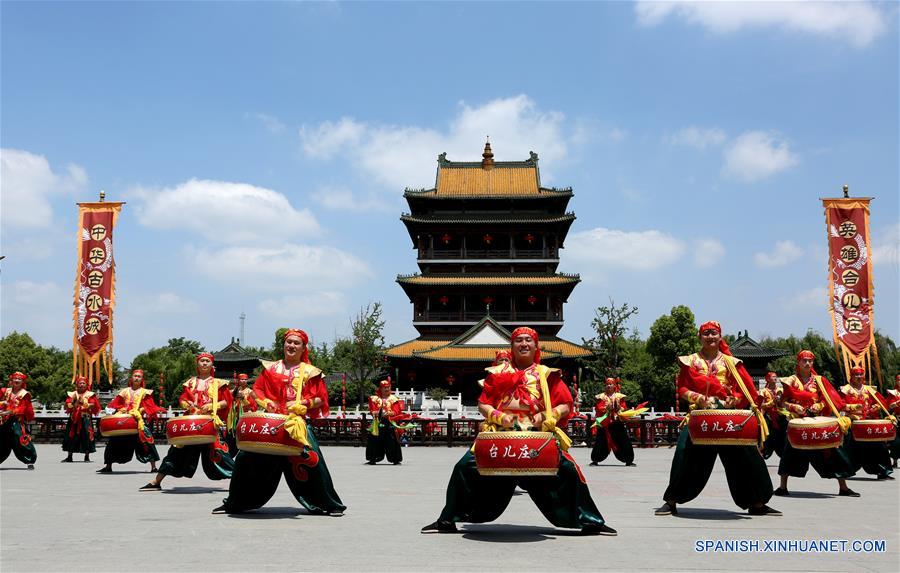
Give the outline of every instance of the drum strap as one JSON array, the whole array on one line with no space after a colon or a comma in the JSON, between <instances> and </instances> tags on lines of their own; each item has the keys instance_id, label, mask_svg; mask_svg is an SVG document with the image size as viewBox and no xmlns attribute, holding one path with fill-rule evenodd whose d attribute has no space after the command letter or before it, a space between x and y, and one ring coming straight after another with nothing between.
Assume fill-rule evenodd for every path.
<instances>
[{"instance_id":1,"label":"drum strap","mask_svg":"<svg viewBox=\"0 0 900 573\"><path fill-rule=\"evenodd\" d=\"M307 409L299 403L302 395L302 390L306 377L306 372L302 369L298 369L290 383L294 387L297 403L289 409L284 426L285 430L291 438L303 444L307 447L310 447L306 423L303 417Z\"/></svg>"},{"instance_id":2,"label":"drum strap","mask_svg":"<svg viewBox=\"0 0 900 573\"><path fill-rule=\"evenodd\" d=\"M821 377L816 375L814 378L820 393L822 394L829 406L833 414L837 419L843 434L846 434L849 430L852 423L849 417L843 416L837 410L830 396L825 387Z\"/></svg>"},{"instance_id":3,"label":"drum strap","mask_svg":"<svg viewBox=\"0 0 900 573\"><path fill-rule=\"evenodd\" d=\"M545 420L555 419L551 412L552 406L550 397L549 386L546 374L547 370L539 366L538 369L541 390L545 406ZM560 446L563 451L567 451L571 445L572 441L561 428L554 426L552 432L556 434Z\"/></svg>"},{"instance_id":4,"label":"drum strap","mask_svg":"<svg viewBox=\"0 0 900 573\"><path fill-rule=\"evenodd\" d=\"M760 447L766 440L769 433L768 426L763 413L754 402L742 378L736 368L734 361L727 356L723 356L723 360L727 366L728 371L736 381L742 393L749 404L751 409L757 418L760 432L759 441Z\"/></svg>"},{"instance_id":5,"label":"drum strap","mask_svg":"<svg viewBox=\"0 0 900 573\"><path fill-rule=\"evenodd\" d=\"M870 386L864 385L864 387L866 390L879 406L882 411L886 414L886 419L890 420L896 427L897 423L898 425L897 418L890 413L885 406L878 397L874 391Z\"/></svg>"},{"instance_id":6,"label":"drum strap","mask_svg":"<svg viewBox=\"0 0 900 573\"><path fill-rule=\"evenodd\" d=\"M213 422L217 429L224 426L224 424L218 415L218 401L219 379L213 378L210 382L207 389L209 394L211 406L211 415L213 419Z\"/></svg>"},{"instance_id":7,"label":"drum strap","mask_svg":"<svg viewBox=\"0 0 900 573\"><path fill-rule=\"evenodd\" d=\"M133 395L132 408L128 413L130 415L135 418L137 422L139 435L143 435L144 427L144 422L143 417L140 412L141 403L143 400L145 392L145 388L139 388L136 394Z\"/></svg>"}]
</instances>

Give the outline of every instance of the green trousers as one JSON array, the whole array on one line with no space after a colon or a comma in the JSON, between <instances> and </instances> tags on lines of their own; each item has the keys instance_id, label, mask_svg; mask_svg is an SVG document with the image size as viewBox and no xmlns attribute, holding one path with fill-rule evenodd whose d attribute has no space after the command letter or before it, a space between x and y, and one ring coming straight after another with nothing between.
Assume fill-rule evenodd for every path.
<instances>
[{"instance_id":1,"label":"green trousers","mask_svg":"<svg viewBox=\"0 0 900 573\"><path fill-rule=\"evenodd\" d=\"M30 434L23 428L23 424L17 419L10 419L0 427L0 463L4 462L12 452L18 460L25 464L34 464L37 458L37 453Z\"/></svg>"},{"instance_id":2,"label":"green trousers","mask_svg":"<svg viewBox=\"0 0 900 573\"><path fill-rule=\"evenodd\" d=\"M847 452L853 471L863 470L867 474L879 476L887 476L893 472L888 442L861 442L854 439L851 432L845 436L844 447Z\"/></svg>"},{"instance_id":3,"label":"green trousers","mask_svg":"<svg viewBox=\"0 0 900 573\"><path fill-rule=\"evenodd\" d=\"M787 419L781 414L766 413L765 415L769 431L769 434L764 443L764 450L763 454L765 459L769 459L774 452L781 458L786 440L787 425L788 423Z\"/></svg>"},{"instance_id":4,"label":"green trousers","mask_svg":"<svg viewBox=\"0 0 900 573\"><path fill-rule=\"evenodd\" d=\"M199 462L202 463L202 467L205 474L210 480L221 480L231 478L234 467L234 461L230 453L214 447L214 443L179 447L170 446L168 451L159 468L159 472L165 475L180 478L191 478L195 473Z\"/></svg>"},{"instance_id":5,"label":"green trousers","mask_svg":"<svg viewBox=\"0 0 900 573\"><path fill-rule=\"evenodd\" d=\"M893 441L889 442L889 452L891 459L896 460L900 457L900 432L899 430Z\"/></svg>"},{"instance_id":6,"label":"green trousers","mask_svg":"<svg viewBox=\"0 0 900 573\"><path fill-rule=\"evenodd\" d=\"M402 450L397 437L397 432L390 422L384 421L379 423L379 436L373 436L370 432L367 437L365 459L369 462L379 462L387 457L388 462L396 464L402 462Z\"/></svg>"},{"instance_id":7,"label":"green trousers","mask_svg":"<svg viewBox=\"0 0 900 573\"><path fill-rule=\"evenodd\" d=\"M507 507L517 485L526 491L544 516L555 526L565 528L581 528L588 525L604 525L604 519L595 505L581 471L570 455L561 453L559 471L556 476L531 476L525 477L483 476L478 473L474 454L467 450L454 467L446 493L446 504L439 517L439 521L481 523L496 520Z\"/></svg>"},{"instance_id":8,"label":"green trousers","mask_svg":"<svg viewBox=\"0 0 900 573\"><path fill-rule=\"evenodd\" d=\"M779 475L801 478L805 477L810 466L824 479L841 479L851 477L856 473L849 457L845 446L821 450L803 450L794 448L790 443L786 442L779 465L778 471Z\"/></svg>"},{"instance_id":9,"label":"green trousers","mask_svg":"<svg viewBox=\"0 0 900 573\"><path fill-rule=\"evenodd\" d=\"M116 436L109 438L104 452L104 464L110 464L115 463L122 464L130 462L133 457L137 459L140 463L151 463L159 460L160 458L154 443L140 440L137 434L132 435ZM145 426L144 432L145 438L153 438L148 426Z\"/></svg>"},{"instance_id":10,"label":"green trousers","mask_svg":"<svg viewBox=\"0 0 900 573\"><path fill-rule=\"evenodd\" d=\"M62 449L67 452L72 453L88 454L96 452L93 424L93 420L89 414L83 414L78 422L73 422L71 416L67 422L62 444Z\"/></svg>"},{"instance_id":11,"label":"green trousers","mask_svg":"<svg viewBox=\"0 0 900 573\"><path fill-rule=\"evenodd\" d=\"M664 500L682 504L693 500L701 493L711 474L717 457L721 459L732 498L736 505L745 510L755 505L768 503L774 489L763 458L756 446L726 446L694 445L686 427L681 430L670 470L670 482L663 496Z\"/></svg>"},{"instance_id":12,"label":"green trousers","mask_svg":"<svg viewBox=\"0 0 900 573\"><path fill-rule=\"evenodd\" d=\"M605 427L598 427L595 437L591 455L591 461L595 463L599 463L605 460L610 453L609 440L610 438L614 444L613 455L620 461L626 464L632 463L634 459L634 451L624 423L620 421L616 421Z\"/></svg>"},{"instance_id":13,"label":"green trousers","mask_svg":"<svg viewBox=\"0 0 900 573\"><path fill-rule=\"evenodd\" d=\"M312 447L301 456L281 456L240 451L237 455L229 489L229 494L224 503L227 512L236 513L259 508L266 504L274 494L283 475L296 500L311 513L320 514L335 512L343 512L346 508L334 488L332 480L319 446L311 427L308 427L308 438Z\"/></svg>"}]
</instances>

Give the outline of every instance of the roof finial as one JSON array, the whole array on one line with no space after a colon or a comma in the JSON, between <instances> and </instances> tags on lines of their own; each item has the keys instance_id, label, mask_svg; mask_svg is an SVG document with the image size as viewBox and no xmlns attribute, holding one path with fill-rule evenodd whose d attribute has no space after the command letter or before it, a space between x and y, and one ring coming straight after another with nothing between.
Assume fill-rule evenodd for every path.
<instances>
[{"instance_id":1,"label":"roof finial","mask_svg":"<svg viewBox=\"0 0 900 573\"><path fill-rule=\"evenodd\" d=\"M849 198L849 185L845 184L843 186L843 192L844 198Z\"/></svg>"},{"instance_id":2,"label":"roof finial","mask_svg":"<svg viewBox=\"0 0 900 573\"><path fill-rule=\"evenodd\" d=\"M486 137L486 142L483 154L482 167L483 169L488 170L492 169L494 162L493 158L494 156L492 152L488 134Z\"/></svg>"}]
</instances>

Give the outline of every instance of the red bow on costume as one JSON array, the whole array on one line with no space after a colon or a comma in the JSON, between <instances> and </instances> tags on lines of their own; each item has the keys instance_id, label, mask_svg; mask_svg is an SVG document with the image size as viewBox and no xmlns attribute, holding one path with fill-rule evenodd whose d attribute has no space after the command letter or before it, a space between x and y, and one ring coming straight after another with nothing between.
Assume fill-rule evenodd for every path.
<instances>
[{"instance_id":1,"label":"red bow on costume","mask_svg":"<svg viewBox=\"0 0 900 573\"><path fill-rule=\"evenodd\" d=\"M527 405L532 412L536 411L536 405L534 402L534 398L528 390L527 379L525 375L525 371L517 370L513 372L503 372L491 375L485 382L485 390L487 394L495 397L498 401L506 397L510 397L517 400L522 404Z\"/></svg>"}]
</instances>

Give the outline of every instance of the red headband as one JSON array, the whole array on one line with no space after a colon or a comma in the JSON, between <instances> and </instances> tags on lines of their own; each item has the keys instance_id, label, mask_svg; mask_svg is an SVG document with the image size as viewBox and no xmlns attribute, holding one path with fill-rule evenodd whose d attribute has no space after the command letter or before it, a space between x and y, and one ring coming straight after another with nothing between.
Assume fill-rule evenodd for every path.
<instances>
[{"instance_id":1,"label":"red headband","mask_svg":"<svg viewBox=\"0 0 900 573\"><path fill-rule=\"evenodd\" d=\"M815 354L808 350L802 350L797 354L796 358L798 362L801 360L807 359L814 360L815 358Z\"/></svg>"},{"instance_id":2,"label":"red headband","mask_svg":"<svg viewBox=\"0 0 900 573\"><path fill-rule=\"evenodd\" d=\"M283 340L285 340L290 336L297 336L301 338L304 344L308 344L309 337L306 332L300 329L288 329L283 336Z\"/></svg>"},{"instance_id":3,"label":"red headband","mask_svg":"<svg viewBox=\"0 0 900 573\"><path fill-rule=\"evenodd\" d=\"M768 373L767 371L766 377L767 379L771 377L777 377L777 373L770 371Z\"/></svg>"},{"instance_id":4,"label":"red headband","mask_svg":"<svg viewBox=\"0 0 900 573\"><path fill-rule=\"evenodd\" d=\"M79 381L84 381L87 385L87 389L90 389L92 385L91 384L87 377L83 376L77 376L74 380L72 384L76 386L76 388Z\"/></svg>"},{"instance_id":5,"label":"red headband","mask_svg":"<svg viewBox=\"0 0 900 573\"><path fill-rule=\"evenodd\" d=\"M239 374L237 378L240 380L247 380L249 375L242 373L240 374Z\"/></svg>"},{"instance_id":6,"label":"red headband","mask_svg":"<svg viewBox=\"0 0 900 573\"><path fill-rule=\"evenodd\" d=\"M604 384L608 385L610 384L614 385L617 389L620 388L620 379L618 378L607 377Z\"/></svg>"},{"instance_id":7,"label":"red headband","mask_svg":"<svg viewBox=\"0 0 900 573\"><path fill-rule=\"evenodd\" d=\"M851 375L865 375L865 370L864 368L856 367L857 368L852 368L850 371Z\"/></svg>"},{"instance_id":8,"label":"red headband","mask_svg":"<svg viewBox=\"0 0 900 573\"><path fill-rule=\"evenodd\" d=\"M390 379L385 379L387 380L382 380L378 385L382 388L389 388L391 387L391 383Z\"/></svg>"},{"instance_id":9,"label":"red headband","mask_svg":"<svg viewBox=\"0 0 900 573\"><path fill-rule=\"evenodd\" d=\"M716 321L709 321L702 324L699 328L698 333L701 333L706 330L714 330L721 334L722 330L720 323Z\"/></svg>"},{"instance_id":10,"label":"red headband","mask_svg":"<svg viewBox=\"0 0 900 573\"><path fill-rule=\"evenodd\" d=\"M27 375L19 371L16 371L9 375L8 378L11 381L17 381L15 380L23 381L23 382L28 380Z\"/></svg>"},{"instance_id":11,"label":"red headband","mask_svg":"<svg viewBox=\"0 0 900 573\"><path fill-rule=\"evenodd\" d=\"M502 349L496 352L495 357L493 364L495 366L500 363L501 359L505 357L508 361L512 361L512 356L510 351L506 349Z\"/></svg>"},{"instance_id":12,"label":"red headband","mask_svg":"<svg viewBox=\"0 0 900 573\"><path fill-rule=\"evenodd\" d=\"M196 356L195 361L195 362L199 362L199 360L203 358L207 358L212 362L214 362L214 357L211 353L205 352L201 352Z\"/></svg>"},{"instance_id":13,"label":"red headband","mask_svg":"<svg viewBox=\"0 0 900 573\"><path fill-rule=\"evenodd\" d=\"M532 337L536 346L536 350L534 358L534 364L540 364L541 350L540 350L538 333L533 329L529 327L519 327L512 331L510 343L512 349L513 342L519 335L528 335Z\"/></svg>"}]
</instances>

